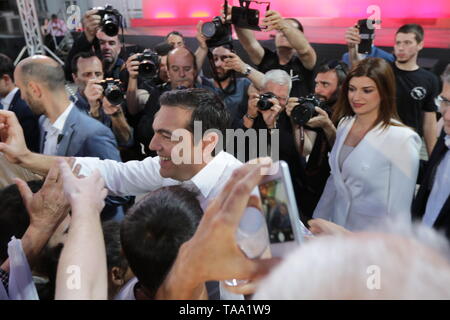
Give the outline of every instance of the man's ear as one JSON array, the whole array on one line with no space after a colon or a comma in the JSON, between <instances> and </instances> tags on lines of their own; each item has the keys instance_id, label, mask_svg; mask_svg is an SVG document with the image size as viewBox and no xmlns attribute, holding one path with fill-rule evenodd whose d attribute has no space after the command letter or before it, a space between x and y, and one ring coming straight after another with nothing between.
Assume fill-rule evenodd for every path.
<instances>
[{"instance_id":1,"label":"man's ear","mask_svg":"<svg viewBox=\"0 0 450 320\"><path fill-rule=\"evenodd\" d=\"M76 83L78 78L76 74L74 73L72 73L72 77L75 84Z\"/></svg>"},{"instance_id":2,"label":"man's ear","mask_svg":"<svg viewBox=\"0 0 450 320\"><path fill-rule=\"evenodd\" d=\"M33 94L35 98L41 98L43 94L42 87L36 82L32 80L31 79L28 83L28 87Z\"/></svg>"},{"instance_id":3,"label":"man's ear","mask_svg":"<svg viewBox=\"0 0 450 320\"><path fill-rule=\"evenodd\" d=\"M418 44L419 48L419 51L423 49L424 44L424 40L423 40Z\"/></svg>"}]
</instances>

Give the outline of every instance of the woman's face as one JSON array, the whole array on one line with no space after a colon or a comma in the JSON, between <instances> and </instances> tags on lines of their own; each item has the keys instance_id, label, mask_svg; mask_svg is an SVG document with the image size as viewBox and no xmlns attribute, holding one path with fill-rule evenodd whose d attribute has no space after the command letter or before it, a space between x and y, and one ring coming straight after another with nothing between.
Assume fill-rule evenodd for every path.
<instances>
[{"instance_id":1,"label":"woman's face","mask_svg":"<svg viewBox=\"0 0 450 320\"><path fill-rule=\"evenodd\" d=\"M376 84L371 78L365 77L354 77L349 81L348 98L349 102L353 110L356 115L377 114L379 110L381 98Z\"/></svg>"}]
</instances>

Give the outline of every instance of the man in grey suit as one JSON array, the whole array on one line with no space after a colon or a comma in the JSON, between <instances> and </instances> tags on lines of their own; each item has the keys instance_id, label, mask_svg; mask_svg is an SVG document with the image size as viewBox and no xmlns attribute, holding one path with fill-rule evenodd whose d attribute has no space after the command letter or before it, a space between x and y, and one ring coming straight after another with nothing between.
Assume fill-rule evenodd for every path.
<instances>
[{"instance_id":1,"label":"man in grey suit","mask_svg":"<svg viewBox=\"0 0 450 320\"><path fill-rule=\"evenodd\" d=\"M40 126L40 152L47 155L93 157L121 161L115 138L111 130L99 122L80 111L69 99L64 86L65 81L63 69L57 62L46 56L33 56L22 61L18 64L14 73L16 84L21 90L22 96L34 113L41 116L39 120ZM129 199L115 197L108 200L102 218L110 218L124 213L121 209L116 210L117 205L124 204Z\"/></svg>"}]
</instances>

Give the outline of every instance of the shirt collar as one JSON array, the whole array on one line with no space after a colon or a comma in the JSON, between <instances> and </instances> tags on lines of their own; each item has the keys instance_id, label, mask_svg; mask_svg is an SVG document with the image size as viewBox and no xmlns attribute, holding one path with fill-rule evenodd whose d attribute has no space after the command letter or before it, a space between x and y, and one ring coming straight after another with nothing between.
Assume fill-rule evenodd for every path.
<instances>
[{"instance_id":1,"label":"shirt collar","mask_svg":"<svg viewBox=\"0 0 450 320\"><path fill-rule=\"evenodd\" d=\"M446 135L445 138L445 144L449 150L450 148L450 135Z\"/></svg>"},{"instance_id":2,"label":"shirt collar","mask_svg":"<svg viewBox=\"0 0 450 320\"><path fill-rule=\"evenodd\" d=\"M72 109L74 105L74 103L71 103L66 109L56 120L52 125L47 117L44 125L46 126L48 132L48 129L53 128L59 131L60 132L62 132L63 129L68 116Z\"/></svg>"},{"instance_id":3,"label":"shirt collar","mask_svg":"<svg viewBox=\"0 0 450 320\"><path fill-rule=\"evenodd\" d=\"M203 196L203 197L207 198L214 187L219 183L219 179L223 173L229 161L227 161L227 156L225 152L221 151L218 155L213 158L209 163L192 178L187 182L188 186L191 183L195 185Z\"/></svg>"},{"instance_id":4,"label":"shirt collar","mask_svg":"<svg viewBox=\"0 0 450 320\"><path fill-rule=\"evenodd\" d=\"M19 88L16 87L8 93L5 97L1 99L1 102L5 110L9 110L9 108L16 93L18 92Z\"/></svg>"}]
</instances>

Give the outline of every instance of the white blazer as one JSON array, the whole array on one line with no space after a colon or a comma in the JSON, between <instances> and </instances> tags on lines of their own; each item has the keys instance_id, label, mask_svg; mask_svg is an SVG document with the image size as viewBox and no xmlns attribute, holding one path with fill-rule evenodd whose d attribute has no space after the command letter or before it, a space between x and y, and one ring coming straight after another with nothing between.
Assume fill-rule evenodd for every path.
<instances>
[{"instance_id":1,"label":"white blazer","mask_svg":"<svg viewBox=\"0 0 450 320\"><path fill-rule=\"evenodd\" d=\"M321 218L329 220L350 230L362 230L379 223L386 218L390 217L411 220L410 210L415 188L419 165L419 154L421 146L421 139L413 130L402 126L390 126L383 130L381 124L370 130L348 156L342 166L342 172L339 167L339 155L345 140L355 121L355 117L349 117L342 120L337 129L336 140L329 158L331 173L319 202L313 214L314 218Z\"/></svg>"}]
</instances>

